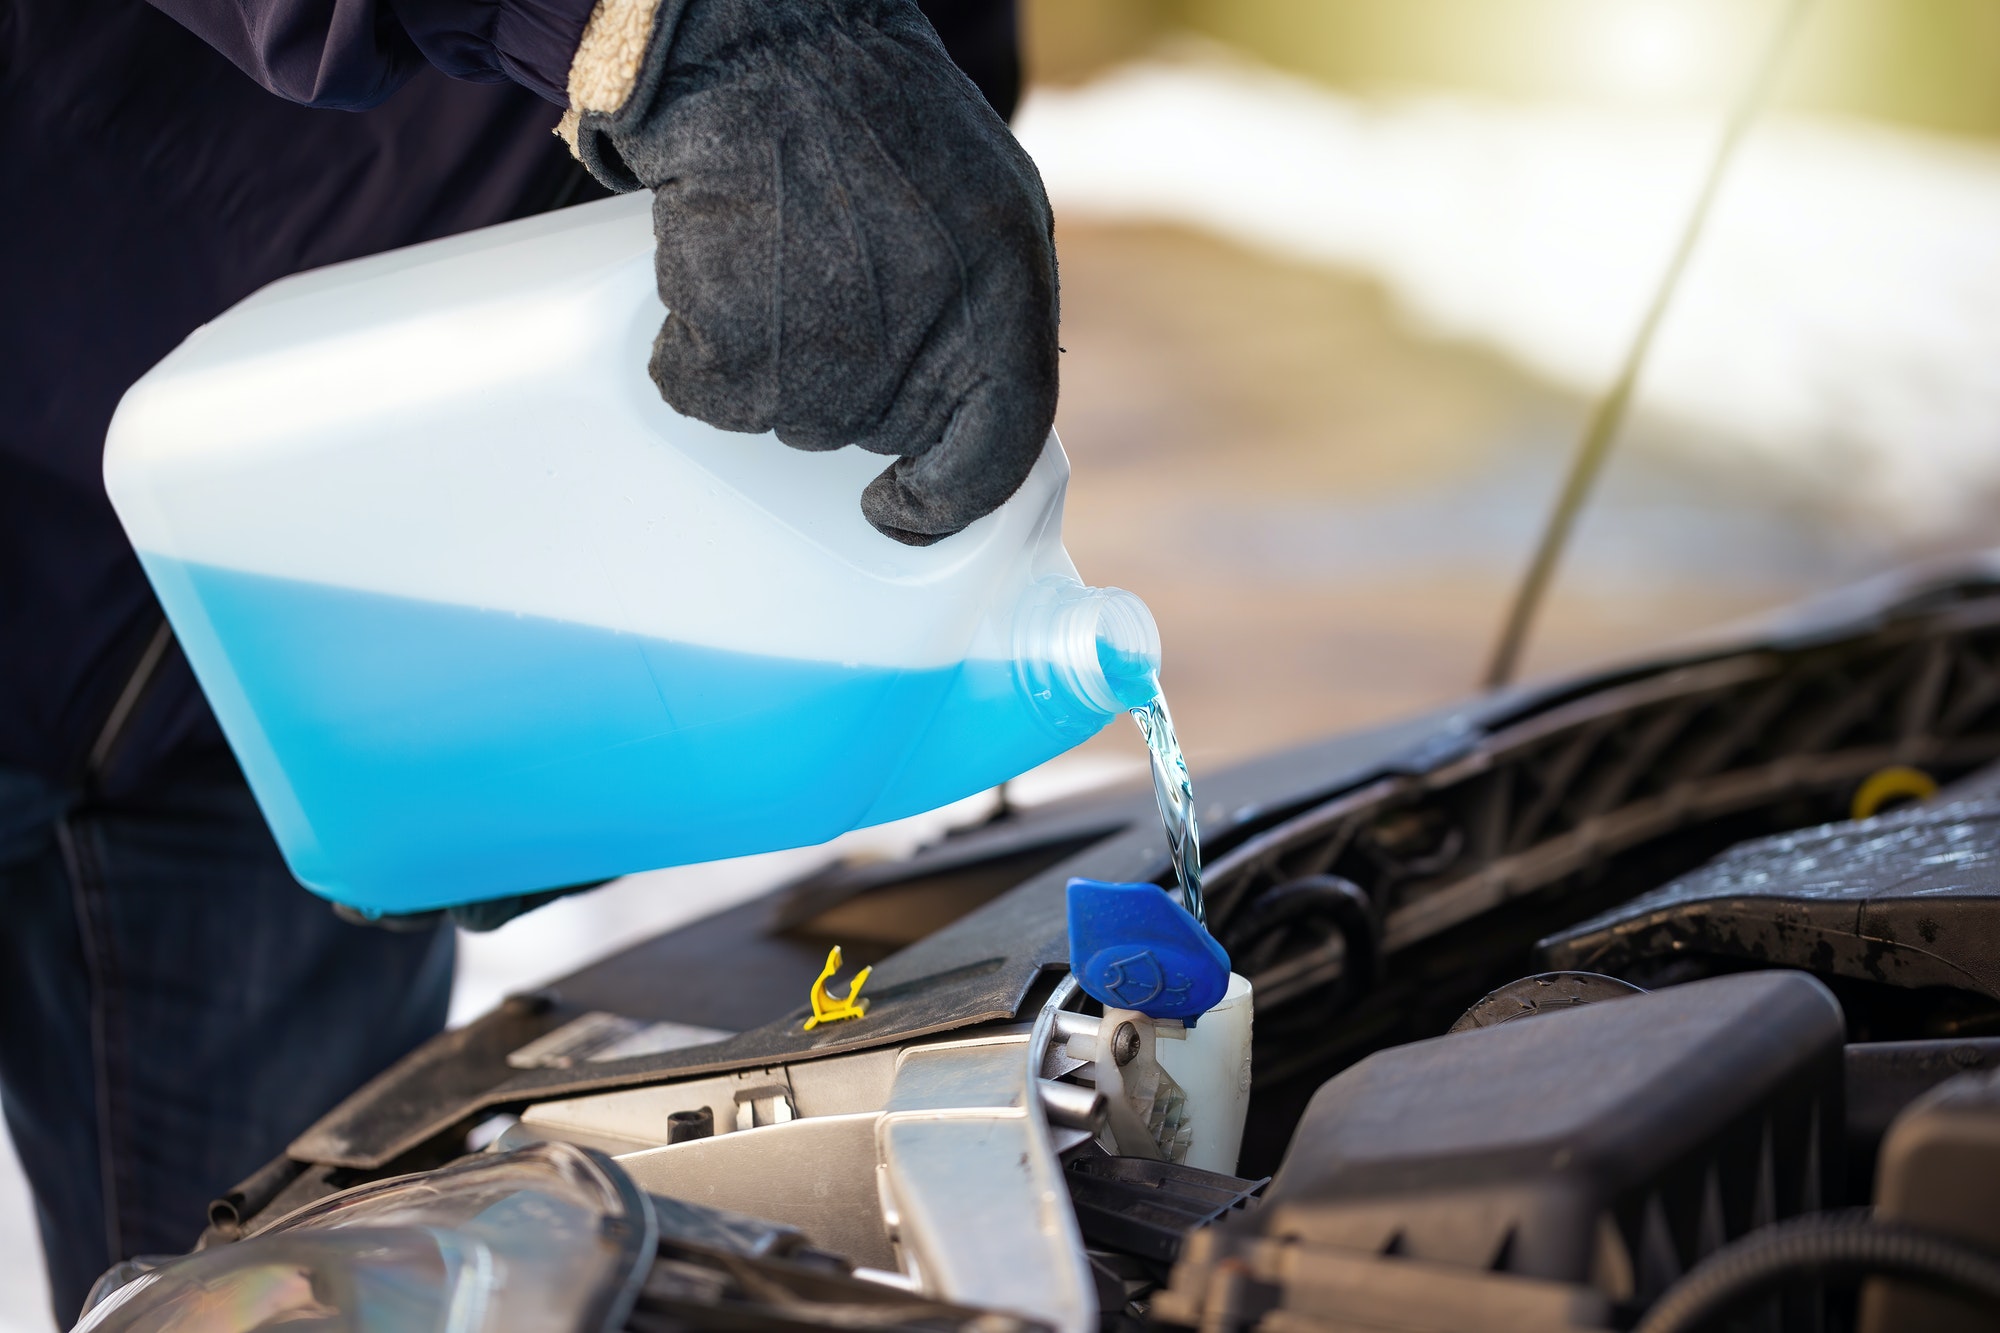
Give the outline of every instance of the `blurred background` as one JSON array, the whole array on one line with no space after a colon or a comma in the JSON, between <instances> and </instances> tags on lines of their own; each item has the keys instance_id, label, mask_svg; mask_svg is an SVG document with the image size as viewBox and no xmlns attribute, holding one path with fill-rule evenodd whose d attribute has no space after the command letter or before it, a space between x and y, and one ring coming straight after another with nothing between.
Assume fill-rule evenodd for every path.
<instances>
[{"instance_id":1,"label":"blurred background","mask_svg":"<svg viewBox=\"0 0 2000 1333\"><path fill-rule=\"evenodd\" d=\"M1260 751L1416 712L1472 691L1592 400L1607 384L1674 246L1733 99L1780 15L1778 0L1025 0L1029 92L1015 128L1043 170L1057 213L1066 352L1059 429L1074 465L1065 538L1086 579L1140 592L1161 621L1168 690L1196 775ZM1773 99L1734 165L1642 379L1634 415L1578 531L1530 648L1529 676L1640 653L1696 631L1915 560L2000 545L2000 10L1996 0L1817 0L1789 50ZM719 909L838 854L893 855L993 808L981 799L819 849L635 877L465 942L455 1018L663 927ZM10 1160L0 1160L0 1331L47 1330L28 1203ZM1137 735L1123 725L1017 784L1027 802L1142 773Z\"/></svg>"},{"instance_id":2,"label":"blurred background","mask_svg":"<svg viewBox=\"0 0 2000 1333\"><path fill-rule=\"evenodd\" d=\"M1039 0L1026 10L1035 88L1015 126L1046 175L1058 217L1067 355L1060 429L1076 467L1067 536L1086 577L1129 585L1154 605L1168 646L1168 687L1192 754L1207 763L1436 704L1473 684L1591 403L1610 380L1682 228L1731 103L1782 14L1776 0ZM1991 0L1822 0L1808 7L1766 111L1737 157L1641 381L1634 417L1586 514L1527 659L1529 675L1644 650L1680 634L1921 556L1994 541L2000 493L2000 10Z\"/></svg>"}]
</instances>

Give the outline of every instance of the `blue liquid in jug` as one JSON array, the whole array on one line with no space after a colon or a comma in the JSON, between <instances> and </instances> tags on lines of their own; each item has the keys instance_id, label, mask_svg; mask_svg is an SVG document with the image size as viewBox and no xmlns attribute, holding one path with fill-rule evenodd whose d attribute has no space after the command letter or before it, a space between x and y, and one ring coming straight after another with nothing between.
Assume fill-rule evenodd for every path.
<instances>
[{"instance_id":1,"label":"blue liquid in jug","mask_svg":"<svg viewBox=\"0 0 2000 1333\"><path fill-rule=\"evenodd\" d=\"M946 667L906 669L758 656L646 637L561 620L374 594L145 556L145 562L295 875L323 895L374 912L402 912L600 879L631 871L821 842L846 830L927 810L990 787L1073 746L1107 722L1062 735L1031 707L1010 661L972 660Z\"/></svg>"}]
</instances>

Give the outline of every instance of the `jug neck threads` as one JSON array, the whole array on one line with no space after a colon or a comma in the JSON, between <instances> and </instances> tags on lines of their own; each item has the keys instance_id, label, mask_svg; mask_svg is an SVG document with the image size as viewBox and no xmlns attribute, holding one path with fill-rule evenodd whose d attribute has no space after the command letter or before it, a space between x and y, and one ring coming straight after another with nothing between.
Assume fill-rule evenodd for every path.
<instances>
[{"instance_id":1,"label":"jug neck threads","mask_svg":"<svg viewBox=\"0 0 2000 1333\"><path fill-rule=\"evenodd\" d=\"M1091 588L1069 578L1049 578L1037 583L1016 627L1016 659L1023 681L1041 712L1061 730L1081 725L1094 732L1107 716L1145 705L1157 694L1161 652L1159 631L1148 609L1138 597L1120 588Z\"/></svg>"}]
</instances>

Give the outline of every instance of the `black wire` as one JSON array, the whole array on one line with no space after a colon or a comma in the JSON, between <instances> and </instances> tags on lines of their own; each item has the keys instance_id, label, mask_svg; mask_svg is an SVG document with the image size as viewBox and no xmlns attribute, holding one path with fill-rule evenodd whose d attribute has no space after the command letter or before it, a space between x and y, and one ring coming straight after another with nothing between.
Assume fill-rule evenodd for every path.
<instances>
[{"instance_id":1,"label":"black wire","mask_svg":"<svg viewBox=\"0 0 2000 1333\"><path fill-rule=\"evenodd\" d=\"M1893 1277L1973 1300L2000 1316L2000 1260L1962 1243L1857 1210L1812 1215L1756 1230L1709 1255L1666 1291L1650 1309L1633 1333L1694 1333L1748 1302L1801 1278Z\"/></svg>"},{"instance_id":2,"label":"black wire","mask_svg":"<svg viewBox=\"0 0 2000 1333\"><path fill-rule=\"evenodd\" d=\"M1535 553L1511 604L1482 683L1489 689L1501 688L1514 679L1530 631L1580 511L1603 466L1629 408L1648 351L1699 237L1730 161L1765 100L1784 55L1812 0L1788 0L1788 5L1729 118L1708 173L1651 304L1636 331L1616 378L1590 416L1558 499L1540 535Z\"/></svg>"}]
</instances>

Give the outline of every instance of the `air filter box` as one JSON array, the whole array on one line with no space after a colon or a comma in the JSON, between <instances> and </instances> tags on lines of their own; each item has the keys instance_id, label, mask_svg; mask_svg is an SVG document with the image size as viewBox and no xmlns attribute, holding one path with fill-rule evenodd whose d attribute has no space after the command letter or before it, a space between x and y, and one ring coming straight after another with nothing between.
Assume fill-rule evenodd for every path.
<instances>
[{"instance_id":1,"label":"air filter box","mask_svg":"<svg viewBox=\"0 0 2000 1333\"><path fill-rule=\"evenodd\" d=\"M1276 1314L1272 1328L1531 1330L1598 1327L1649 1301L1702 1256L1759 1225L1829 1204L1838 1187L1844 1023L1839 1005L1823 984L1801 972L1760 972L1722 977L1383 1050L1340 1074L1314 1095L1262 1209L1193 1236L1155 1315L1206 1327L1250 1327Z\"/></svg>"}]
</instances>

